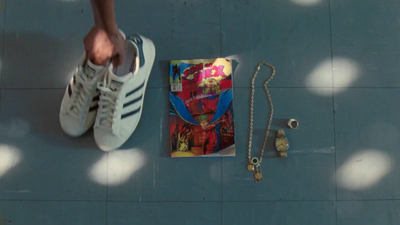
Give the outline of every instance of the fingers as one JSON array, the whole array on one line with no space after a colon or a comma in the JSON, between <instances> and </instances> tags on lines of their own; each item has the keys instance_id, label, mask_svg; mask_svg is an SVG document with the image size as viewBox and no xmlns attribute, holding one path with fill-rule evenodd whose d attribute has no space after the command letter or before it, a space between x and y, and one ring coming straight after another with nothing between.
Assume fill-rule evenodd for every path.
<instances>
[{"instance_id":1,"label":"fingers","mask_svg":"<svg viewBox=\"0 0 400 225\"><path fill-rule=\"evenodd\" d=\"M117 52L116 51L112 57L112 62L114 67L116 67L120 66L123 62L123 53Z\"/></svg>"},{"instance_id":2,"label":"fingers","mask_svg":"<svg viewBox=\"0 0 400 225\"><path fill-rule=\"evenodd\" d=\"M122 64L124 60L125 52L125 40L120 33L112 34L108 34L103 28L99 27L93 27L84 39L85 50L86 52L86 57L91 61L97 65L102 65L106 67L111 58L114 68Z\"/></svg>"},{"instance_id":3,"label":"fingers","mask_svg":"<svg viewBox=\"0 0 400 225\"><path fill-rule=\"evenodd\" d=\"M119 55L115 55L112 59L113 66L116 67L117 67L122 64L121 59L120 61L120 56Z\"/></svg>"},{"instance_id":4,"label":"fingers","mask_svg":"<svg viewBox=\"0 0 400 225\"><path fill-rule=\"evenodd\" d=\"M123 48L119 50L115 58L116 59L112 61L114 62L115 60L115 64L113 65L118 66L119 66L124 63L125 49Z\"/></svg>"},{"instance_id":5,"label":"fingers","mask_svg":"<svg viewBox=\"0 0 400 225\"><path fill-rule=\"evenodd\" d=\"M112 43L105 30L98 27L93 27L84 39L85 50L86 52L86 57L95 64L97 65L101 65L106 66L114 51L114 44Z\"/></svg>"},{"instance_id":6,"label":"fingers","mask_svg":"<svg viewBox=\"0 0 400 225\"><path fill-rule=\"evenodd\" d=\"M115 46L113 56L113 65L116 67L122 64L123 64L125 55L125 40L119 32L118 34L114 35L111 36L111 40Z\"/></svg>"}]
</instances>

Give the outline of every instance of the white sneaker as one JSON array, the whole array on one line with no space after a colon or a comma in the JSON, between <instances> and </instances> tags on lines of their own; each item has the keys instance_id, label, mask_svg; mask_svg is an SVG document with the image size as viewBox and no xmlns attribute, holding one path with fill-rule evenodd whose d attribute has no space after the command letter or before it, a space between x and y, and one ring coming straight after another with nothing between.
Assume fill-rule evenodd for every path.
<instances>
[{"instance_id":1,"label":"white sneaker","mask_svg":"<svg viewBox=\"0 0 400 225\"><path fill-rule=\"evenodd\" d=\"M151 40L139 35L126 38L125 47L125 56L123 64L116 68L110 67L108 72L104 78L103 82L99 83L98 88L101 93L100 98L99 107L94 128L94 134L95 140L100 149L106 151L110 151L118 148L126 142L135 130L139 122L142 113L145 91L155 57L155 46Z\"/></svg>"},{"instance_id":2,"label":"white sneaker","mask_svg":"<svg viewBox=\"0 0 400 225\"><path fill-rule=\"evenodd\" d=\"M62 129L69 135L75 137L79 136L86 132L93 124L95 120L98 107L99 95L100 94L97 88L97 83L104 78L107 71L106 67L95 65L87 59L85 55L84 55L76 69L75 73L66 89L62 102L59 116Z\"/></svg>"}]
</instances>

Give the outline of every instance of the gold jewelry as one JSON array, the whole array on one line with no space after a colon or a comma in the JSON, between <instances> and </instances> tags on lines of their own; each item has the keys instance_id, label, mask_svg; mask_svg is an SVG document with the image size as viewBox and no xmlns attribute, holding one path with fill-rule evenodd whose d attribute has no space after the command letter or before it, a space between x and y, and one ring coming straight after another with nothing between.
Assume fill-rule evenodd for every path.
<instances>
[{"instance_id":1,"label":"gold jewelry","mask_svg":"<svg viewBox=\"0 0 400 225\"><path fill-rule=\"evenodd\" d=\"M251 164L248 164L247 169L247 170L252 171L256 170L255 169L255 166Z\"/></svg>"},{"instance_id":2,"label":"gold jewelry","mask_svg":"<svg viewBox=\"0 0 400 225\"><path fill-rule=\"evenodd\" d=\"M260 164L261 164L264 153L265 147L271 124L273 116L273 111L274 111L271 97L267 88L268 83L274 76L276 72L275 68L271 65L264 62L260 62L257 67L253 76L251 85L252 85L251 91L250 102L250 122L248 146L248 161L247 170L252 171L255 179L255 182L262 181L262 174L259 168ZM270 116L269 121L267 126L263 143L260 153L260 157L258 159L257 157L251 158L252 137L253 133L253 118L254 100L255 84L254 86L255 79L262 65L270 67L272 71L270 76L264 83L264 87L270 106Z\"/></svg>"},{"instance_id":3,"label":"gold jewelry","mask_svg":"<svg viewBox=\"0 0 400 225\"><path fill-rule=\"evenodd\" d=\"M279 131L278 129L278 134L275 142L275 146L280 155L281 158L287 158L287 151L289 148L289 142L287 138L285 136L284 130L280 129Z\"/></svg>"},{"instance_id":4,"label":"gold jewelry","mask_svg":"<svg viewBox=\"0 0 400 225\"><path fill-rule=\"evenodd\" d=\"M299 125L298 121L292 118L292 119L289 120L287 124L288 124L288 126L292 129L297 129L297 128Z\"/></svg>"},{"instance_id":5,"label":"gold jewelry","mask_svg":"<svg viewBox=\"0 0 400 225\"><path fill-rule=\"evenodd\" d=\"M255 180L256 182L261 181L263 180L261 170L257 170L259 171L255 172L254 176L255 178Z\"/></svg>"}]
</instances>

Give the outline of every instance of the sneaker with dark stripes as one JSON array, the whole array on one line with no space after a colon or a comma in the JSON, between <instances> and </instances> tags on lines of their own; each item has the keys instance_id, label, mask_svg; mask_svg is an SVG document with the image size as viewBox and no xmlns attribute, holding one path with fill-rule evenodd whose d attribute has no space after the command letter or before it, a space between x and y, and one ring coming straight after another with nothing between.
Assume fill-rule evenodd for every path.
<instances>
[{"instance_id":1,"label":"sneaker with dark stripes","mask_svg":"<svg viewBox=\"0 0 400 225\"><path fill-rule=\"evenodd\" d=\"M66 89L62 102L59 116L62 129L69 135L75 137L79 136L86 132L94 123L97 111L100 92L97 89L97 83L103 79L108 70L104 67L95 65L83 56L69 84Z\"/></svg>"},{"instance_id":2,"label":"sneaker with dark stripes","mask_svg":"<svg viewBox=\"0 0 400 225\"><path fill-rule=\"evenodd\" d=\"M100 149L107 151L116 149L123 145L129 138L135 130L139 122L142 113L146 87L155 58L155 46L151 40L139 35L134 35L126 39L125 46L125 55L123 64L114 69L111 64L109 70L102 83L99 83L98 88L101 92L99 106L94 129L94 134L96 142Z\"/></svg>"}]
</instances>

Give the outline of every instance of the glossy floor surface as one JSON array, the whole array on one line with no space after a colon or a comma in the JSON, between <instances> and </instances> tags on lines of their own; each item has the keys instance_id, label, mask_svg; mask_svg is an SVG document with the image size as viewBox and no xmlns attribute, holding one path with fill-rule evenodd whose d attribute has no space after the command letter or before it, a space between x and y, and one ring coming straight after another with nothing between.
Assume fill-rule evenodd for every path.
<instances>
[{"instance_id":1,"label":"glossy floor surface","mask_svg":"<svg viewBox=\"0 0 400 225\"><path fill-rule=\"evenodd\" d=\"M153 40L157 49L157 55L147 89L142 119L135 133L120 150L107 153L96 148L92 131L79 138L70 138L61 131L58 118L59 109L64 90L83 51L82 39L93 24L90 2L86 0L1 0L0 5L0 60L1 64L0 103L0 225L65 225L200 224L206 224L347 225L400 224L400 11L399 0L119 0L115 3L119 27L128 34L139 33ZM169 158L168 83L168 61L175 59L213 58L222 56L234 59L234 97L237 155L233 158L217 158L173 159ZM276 76L269 84L275 112L262 166L264 181L254 184L251 173L245 170L251 75L260 60L276 66ZM253 151L259 154L269 114L269 105L261 85L271 71L263 67L256 82ZM291 144L287 160L279 159L273 145L277 129L284 129ZM289 118L296 118L301 123L297 130L288 130L285 124Z\"/></svg>"}]
</instances>

